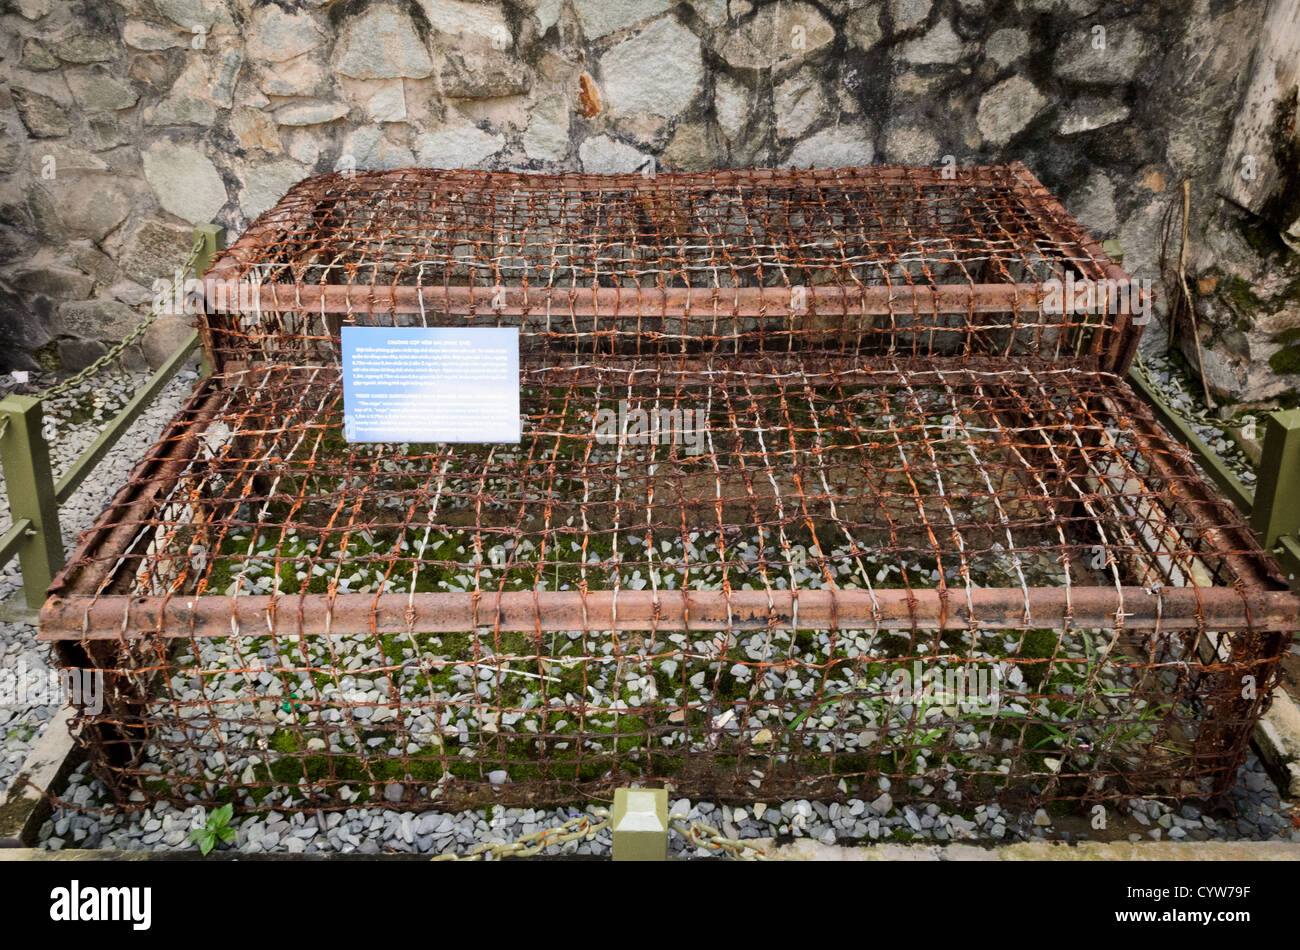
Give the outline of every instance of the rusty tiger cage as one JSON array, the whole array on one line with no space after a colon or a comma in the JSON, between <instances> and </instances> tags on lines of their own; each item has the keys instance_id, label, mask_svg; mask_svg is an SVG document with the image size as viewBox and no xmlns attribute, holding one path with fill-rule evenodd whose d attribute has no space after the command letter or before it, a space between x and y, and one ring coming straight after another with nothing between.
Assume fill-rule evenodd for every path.
<instances>
[{"instance_id":1,"label":"rusty tiger cage","mask_svg":"<svg viewBox=\"0 0 1300 950\"><path fill-rule=\"evenodd\" d=\"M941 170L891 167L659 175L544 175L422 170L323 175L303 181L256 221L208 272L201 332L216 373L201 382L91 530L53 586L40 621L63 666L104 671L104 708L76 716L94 770L119 801L234 802L247 809L584 802L628 783L670 784L679 794L728 801L874 796L886 776L896 800L1023 803L1219 796L1232 785L1298 614L1275 563L1124 381L1142 327L1125 275L1023 165ZM339 348L341 325L520 327L522 442L516 444L350 444L343 439ZM1060 281L1098 288L1092 306L1052 304Z\"/></svg>"}]
</instances>

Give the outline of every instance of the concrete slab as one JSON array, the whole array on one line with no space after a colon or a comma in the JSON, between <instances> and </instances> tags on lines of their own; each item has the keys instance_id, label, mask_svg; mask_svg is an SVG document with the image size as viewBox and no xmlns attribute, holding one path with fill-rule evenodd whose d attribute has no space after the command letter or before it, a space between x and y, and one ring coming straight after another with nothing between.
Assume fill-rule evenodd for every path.
<instances>
[{"instance_id":1,"label":"concrete slab","mask_svg":"<svg viewBox=\"0 0 1300 950\"><path fill-rule=\"evenodd\" d=\"M71 707L63 706L49 722L33 746L22 768L9 787L4 802L0 807L0 850L33 845L40 827L51 811L49 802L40 792L45 791L57 794L63 788L67 776L80 760L68 727L74 713Z\"/></svg>"}]
</instances>

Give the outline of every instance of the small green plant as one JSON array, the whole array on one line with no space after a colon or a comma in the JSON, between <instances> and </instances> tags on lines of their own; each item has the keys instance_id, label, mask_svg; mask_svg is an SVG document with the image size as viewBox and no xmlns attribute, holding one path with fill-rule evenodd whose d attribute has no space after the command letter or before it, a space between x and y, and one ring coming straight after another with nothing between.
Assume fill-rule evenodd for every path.
<instances>
[{"instance_id":1,"label":"small green plant","mask_svg":"<svg viewBox=\"0 0 1300 950\"><path fill-rule=\"evenodd\" d=\"M201 853L206 856L216 845L220 841L232 841L236 836L236 831L229 823L233 814L233 808L232 804L226 804L210 812L203 827L192 829L190 833L190 838L199 844Z\"/></svg>"}]
</instances>

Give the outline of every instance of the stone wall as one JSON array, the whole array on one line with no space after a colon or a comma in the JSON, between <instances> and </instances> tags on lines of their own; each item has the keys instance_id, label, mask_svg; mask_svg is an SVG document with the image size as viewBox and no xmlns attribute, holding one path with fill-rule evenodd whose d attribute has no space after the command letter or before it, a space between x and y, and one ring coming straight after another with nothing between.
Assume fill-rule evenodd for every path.
<instances>
[{"instance_id":1,"label":"stone wall","mask_svg":"<svg viewBox=\"0 0 1300 950\"><path fill-rule=\"evenodd\" d=\"M1135 276L1156 277L1162 217L1182 178L1193 179L1193 256L1205 334L1224 355L1215 364L1216 385L1239 396L1263 396L1289 382L1266 368L1289 328L1300 325L1300 304L1287 280L1297 257L1268 222L1220 201L1216 184L1269 0L789 0L755 3L744 0L341 0L117 0L113 3L6 0L0 4L0 368L76 369L121 336L188 248L190 224L215 220L236 234L302 176L339 168L394 168L408 165L599 171L774 165L1025 161L1099 239L1118 238ZM157 362L180 333L179 317L153 331L137 361ZM1266 275L1268 294L1240 292Z\"/></svg>"}]
</instances>

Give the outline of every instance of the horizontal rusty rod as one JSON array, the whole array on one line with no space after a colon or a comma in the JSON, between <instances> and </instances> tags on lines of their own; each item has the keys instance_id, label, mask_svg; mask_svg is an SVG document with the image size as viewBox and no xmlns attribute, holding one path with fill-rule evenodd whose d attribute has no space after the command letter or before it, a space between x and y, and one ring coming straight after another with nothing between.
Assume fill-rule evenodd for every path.
<instances>
[{"instance_id":1,"label":"horizontal rusty rod","mask_svg":"<svg viewBox=\"0 0 1300 950\"><path fill-rule=\"evenodd\" d=\"M136 638L147 634L167 638L279 635L363 634L454 632L486 627L507 631L635 630L759 630L771 627L807 629L1000 629L1011 628L1114 627L1121 614L1124 628L1150 630L1198 615L1209 630L1298 630L1296 599L1288 592L1253 590L1240 593L1230 588L1165 588L1156 593L1141 587L1099 588L976 589L968 592L957 590L825 590L791 591L587 592L432 593L369 595L246 596L50 598L40 614L41 641Z\"/></svg>"},{"instance_id":2,"label":"horizontal rusty rod","mask_svg":"<svg viewBox=\"0 0 1300 950\"><path fill-rule=\"evenodd\" d=\"M943 383L946 374L969 373L974 365L968 358L936 356L921 360L904 357L872 359L827 356L794 358L777 352L758 355L739 355L729 359L691 357L652 360L627 356L602 354L599 359L521 362L521 381L523 386L595 385L618 373L637 385L703 386L724 384L729 380L769 383L792 377L814 389L846 385L879 385L883 375L904 374L915 385L931 386ZM980 356L978 372L1000 385L1031 379L1103 379L1109 381L1110 377L1079 365L1056 367L1032 357L1013 359ZM269 373L293 372L293 368L266 362L233 363L216 381L224 387L236 390L256 385ZM341 385L337 370L331 370L331 385Z\"/></svg>"},{"instance_id":3,"label":"horizontal rusty rod","mask_svg":"<svg viewBox=\"0 0 1300 950\"><path fill-rule=\"evenodd\" d=\"M557 286L550 287L401 285L260 283L242 290L228 286L223 275L214 272L204 281L207 306L219 312L297 311L335 313L535 314L616 316L620 314L655 313L676 316L689 313L751 316L788 313L800 315L979 313L1039 312L1049 292L1042 283L872 286L754 287L693 288Z\"/></svg>"}]
</instances>

